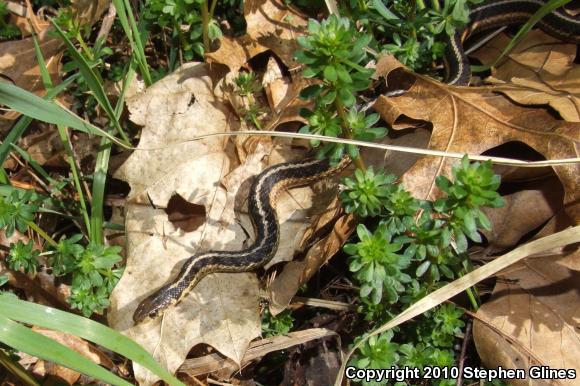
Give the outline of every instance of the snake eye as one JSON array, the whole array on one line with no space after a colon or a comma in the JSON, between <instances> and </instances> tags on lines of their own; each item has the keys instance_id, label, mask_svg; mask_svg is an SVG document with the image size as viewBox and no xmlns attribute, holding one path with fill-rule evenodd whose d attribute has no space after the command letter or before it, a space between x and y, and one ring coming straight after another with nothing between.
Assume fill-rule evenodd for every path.
<instances>
[{"instance_id":1,"label":"snake eye","mask_svg":"<svg viewBox=\"0 0 580 386\"><path fill-rule=\"evenodd\" d=\"M153 319L156 318L156 314L158 314L154 311L150 311L152 312L149 312L148 316Z\"/></svg>"}]
</instances>

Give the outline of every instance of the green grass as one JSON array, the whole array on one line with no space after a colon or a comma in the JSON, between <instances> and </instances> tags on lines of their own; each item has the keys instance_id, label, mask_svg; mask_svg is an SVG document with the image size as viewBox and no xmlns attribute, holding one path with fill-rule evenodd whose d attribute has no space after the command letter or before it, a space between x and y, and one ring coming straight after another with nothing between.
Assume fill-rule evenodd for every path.
<instances>
[{"instance_id":1,"label":"green grass","mask_svg":"<svg viewBox=\"0 0 580 386\"><path fill-rule=\"evenodd\" d=\"M138 344L129 338L106 326L86 318L56 309L17 299L14 295L7 293L0 293L0 341L16 349L37 357L51 361L114 385L130 385L128 383L53 340L36 333L16 322L30 324L74 335L97 344L123 356L146 368L158 376L170 385L184 385L156 362L154 358Z\"/></svg>"}]
</instances>

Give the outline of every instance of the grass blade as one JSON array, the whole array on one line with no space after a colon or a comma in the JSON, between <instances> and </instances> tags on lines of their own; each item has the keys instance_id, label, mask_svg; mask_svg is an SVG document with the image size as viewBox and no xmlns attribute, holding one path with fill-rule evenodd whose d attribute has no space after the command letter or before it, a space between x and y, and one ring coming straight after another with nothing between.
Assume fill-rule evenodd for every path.
<instances>
[{"instance_id":1,"label":"grass blade","mask_svg":"<svg viewBox=\"0 0 580 386\"><path fill-rule=\"evenodd\" d=\"M113 385L131 386L131 384L115 375L69 348L51 339L7 318L6 316L0 314L0 341L9 346L20 351L25 352L36 357L50 361L59 364Z\"/></svg>"},{"instance_id":2,"label":"grass blade","mask_svg":"<svg viewBox=\"0 0 580 386\"><path fill-rule=\"evenodd\" d=\"M111 143L108 139L103 138L100 145L100 149L97 155L95 168L93 176L92 193L92 200L90 224L90 237L91 241L101 244L103 243L103 217L104 195L108 166L111 150Z\"/></svg>"},{"instance_id":3,"label":"grass blade","mask_svg":"<svg viewBox=\"0 0 580 386\"><path fill-rule=\"evenodd\" d=\"M75 188L79 197L79 202L81 207L81 211L85 224L88 233L90 233L91 226L84 193L80 181L76 158L71 145L69 136L66 128L61 125L57 125L57 127L61 141L67 154L67 160L71 169ZM49 90L53 88L53 84L40 47L34 34L32 35L35 49L36 56L45 88Z\"/></svg>"},{"instance_id":4,"label":"grass blade","mask_svg":"<svg viewBox=\"0 0 580 386\"><path fill-rule=\"evenodd\" d=\"M129 144L122 142L110 134L99 128L85 121L71 112L55 103L44 99L19 87L7 82L0 82L0 104L4 104L12 109L29 117L35 119L49 123L66 126L84 132L107 138L119 145L128 149L132 148Z\"/></svg>"},{"instance_id":5,"label":"grass blade","mask_svg":"<svg viewBox=\"0 0 580 386\"><path fill-rule=\"evenodd\" d=\"M32 37L34 47L35 55L39 64L39 68L44 87L48 91L52 86L52 80L50 76L49 72L46 66L46 63L39 45L35 34L33 32Z\"/></svg>"},{"instance_id":6,"label":"grass blade","mask_svg":"<svg viewBox=\"0 0 580 386\"><path fill-rule=\"evenodd\" d=\"M0 164L3 165L9 153L10 149L12 143L16 143L20 138L26 129L32 121L32 118L25 115L20 117L16 124L12 128L4 140L0 145ZM48 91L44 98L46 100L50 100L57 96L62 91L71 83L75 80L78 75L77 73L64 81L56 87ZM8 184L10 183L4 170L0 165L0 184Z\"/></svg>"},{"instance_id":7,"label":"grass blade","mask_svg":"<svg viewBox=\"0 0 580 386\"><path fill-rule=\"evenodd\" d=\"M142 35L139 31L129 1L117 0L113 0L113 4L117 10L118 17L124 31L128 39L141 73L145 82L146 86L152 85L152 80L147 63L142 42L140 38Z\"/></svg>"},{"instance_id":8,"label":"grass blade","mask_svg":"<svg viewBox=\"0 0 580 386\"><path fill-rule=\"evenodd\" d=\"M20 300L10 294L0 293L0 313L9 317L14 320L72 334L97 344L126 357L146 368L172 386L185 386L158 364L152 356L133 340L106 326L87 318L30 302Z\"/></svg>"},{"instance_id":9,"label":"grass blade","mask_svg":"<svg viewBox=\"0 0 580 386\"><path fill-rule=\"evenodd\" d=\"M17 362L4 353L4 351L0 350L0 365L4 366L8 371L18 378L25 384L31 386L41 386L31 374L30 374Z\"/></svg>"},{"instance_id":10,"label":"grass blade","mask_svg":"<svg viewBox=\"0 0 580 386\"><path fill-rule=\"evenodd\" d=\"M480 72L488 70L492 67L496 66L499 62L502 59L516 46L535 25L538 22L544 17L556 9L561 7L570 2L572 0L551 0L546 3L521 27L501 53L493 63L489 65L485 65L471 66L472 71L476 72Z\"/></svg>"},{"instance_id":11,"label":"grass blade","mask_svg":"<svg viewBox=\"0 0 580 386\"><path fill-rule=\"evenodd\" d=\"M373 4L374 9L386 20L392 21L393 20L399 20L399 17L392 12L385 6L381 0L373 0L372 4Z\"/></svg>"},{"instance_id":12,"label":"grass blade","mask_svg":"<svg viewBox=\"0 0 580 386\"><path fill-rule=\"evenodd\" d=\"M52 20L52 24L56 30L56 31L65 44L70 54L77 65L82 75L84 80L90 89L93 95L109 119L111 123L122 137L126 143L130 143L119 122L116 118L112 107L103 87L104 82L98 74L93 70L91 66L86 60L83 55L79 53L74 45L58 25Z\"/></svg>"}]
</instances>

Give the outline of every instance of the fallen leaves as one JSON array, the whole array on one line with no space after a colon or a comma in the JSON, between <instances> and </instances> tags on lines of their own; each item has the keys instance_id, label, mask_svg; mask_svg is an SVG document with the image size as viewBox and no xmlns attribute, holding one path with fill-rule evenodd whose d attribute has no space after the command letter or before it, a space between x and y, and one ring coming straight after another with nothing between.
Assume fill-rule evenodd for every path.
<instances>
[{"instance_id":1,"label":"fallen leaves","mask_svg":"<svg viewBox=\"0 0 580 386\"><path fill-rule=\"evenodd\" d=\"M220 48L216 51L206 55L212 61L224 64L235 72L248 63L250 59L261 53L270 50L279 57L288 68L293 69L298 66L293 57L295 51L298 47L296 37L304 34L307 18L298 11L286 5L280 0L251 0L244 2L244 14L247 25L246 35L236 38L230 38L226 37L220 40Z\"/></svg>"},{"instance_id":2,"label":"fallen leaves","mask_svg":"<svg viewBox=\"0 0 580 386\"><path fill-rule=\"evenodd\" d=\"M401 118L411 118L419 128L422 121L432 123L433 129L428 148L453 152L480 154L501 145L511 142L522 142L541 154L547 159L570 158L578 157L580 142L580 124L555 119L547 110L522 107L511 102L503 96L495 93L494 87L452 87L427 78L406 73L402 68L394 68L387 74L387 81L394 71L399 78L399 82L412 85L402 96L392 97L380 96L374 106L384 119L396 129ZM423 199L436 197L436 190L434 180L437 175L449 173L452 160L433 157L423 157L401 178L404 185L418 197ZM580 165L553 166L565 190L564 203L566 210L573 218L580 220L580 193L577 188Z\"/></svg>"},{"instance_id":3,"label":"fallen leaves","mask_svg":"<svg viewBox=\"0 0 580 386\"><path fill-rule=\"evenodd\" d=\"M490 368L502 367L525 369L527 374L530 366L548 366L554 369L580 369L580 348L577 327L580 316L578 285L578 272L580 272L580 255L577 251L560 255L549 254L541 257L530 257L515 267L511 267L508 273L499 277L491 300L485 303L477 312L474 327L474 336L477 349L485 365ZM576 385L575 379L560 379L560 385ZM528 380L512 380L513 385L528 385ZM547 381L538 381L538 384L553 384Z\"/></svg>"},{"instance_id":4,"label":"fallen leaves","mask_svg":"<svg viewBox=\"0 0 580 386\"><path fill-rule=\"evenodd\" d=\"M224 354L239 362L250 340L259 335L258 298L258 284L254 274L216 274L204 279L184 301L169 310L162 319L133 327L132 315L138 302L170 279L182 262L194 253L208 249L234 250L242 248L242 228L226 218L234 219L233 204L219 181L231 170L231 163L225 151L226 140L217 138L200 141L183 141L198 135L232 130L232 122L225 104L214 98L206 65L191 63L151 87L128 102L134 121L145 125L139 148L118 171L118 175L129 182L132 190L128 201L126 218L128 262L125 272L111 297L112 309L109 318L111 325L133 337L151 352L171 371L175 371L181 364L192 346L206 341ZM164 209L175 193L191 203L205 207L206 218L202 226L191 232L185 232L171 224ZM135 367L136 378L143 384L151 384L157 380L141 368Z\"/></svg>"},{"instance_id":5,"label":"fallen leaves","mask_svg":"<svg viewBox=\"0 0 580 386\"><path fill-rule=\"evenodd\" d=\"M538 30L535 30L526 35L525 39L492 71L492 76L485 80L498 85L493 90L503 93L516 102L526 105L548 105L555 109L567 122L580 122L580 86L577 81L580 76L580 66L574 62L577 48L575 44L562 43ZM497 57L508 43L510 38L502 34L497 37L473 55L485 63L489 63Z\"/></svg>"},{"instance_id":6,"label":"fallen leaves","mask_svg":"<svg viewBox=\"0 0 580 386\"><path fill-rule=\"evenodd\" d=\"M558 44L539 32L533 32L496 68L492 68L491 86L473 87L451 87L421 76L410 74L388 57L377 64L386 78L388 88L397 91L398 96L380 97L374 105L384 119L396 129L433 125L428 149L475 154L491 154L498 149L519 149L520 153L508 153L512 157L536 157L537 152L546 159L578 158L580 150L580 135L577 75L578 67L573 61L576 46ZM579 317L577 285L578 254L573 248L556 251L562 253L528 258L499 277L491 300L480 308L473 329L478 352L487 368L519 368L529 370L530 366L575 369L580 368L577 323ZM568 166L553 166L554 176L550 169L520 170L497 168L515 191L505 196L506 207L488 211L494 229L487 233L487 254L512 248L547 223L539 234L546 235L580 221L580 196L578 189L580 165L573 164ZM438 174L448 174L451 162L443 158L423 157L400 179L419 198L435 198L438 194L433 180ZM506 38L500 36L475 55L484 63L490 63L506 44ZM528 384L528 380L512 382L516 385ZM561 117L545 108L551 106ZM575 384L571 379L560 384ZM482 268L491 268L491 263Z\"/></svg>"},{"instance_id":7,"label":"fallen leaves","mask_svg":"<svg viewBox=\"0 0 580 386\"><path fill-rule=\"evenodd\" d=\"M33 331L37 332L52 339L61 344L68 347L96 363L111 369L115 366L107 355L92 344L78 337L60 332L42 328L34 327ZM35 366L33 372L42 376L51 375L63 380L70 384L75 384L82 375L75 371L62 366L43 361L38 361Z\"/></svg>"},{"instance_id":8,"label":"fallen leaves","mask_svg":"<svg viewBox=\"0 0 580 386\"><path fill-rule=\"evenodd\" d=\"M5 79L8 79L18 86L35 93L44 93L44 87L40 75L40 71L34 49L32 36L21 40L9 41L0 43L0 71ZM57 39L50 36L47 29L37 37L49 74L55 83L59 83L60 61L62 56L63 44ZM0 130L11 126L13 121L20 115L11 111L2 114L0 122Z\"/></svg>"},{"instance_id":9,"label":"fallen leaves","mask_svg":"<svg viewBox=\"0 0 580 386\"><path fill-rule=\"evenodd\" d=\"M290 148L288 141L251 140L241 137L236 140L237 153L244 162L239 165L226 138L216 137L195 141L187 140L200 135L236 130L238 123L222 100L214 96L208 68L205 64L190 63L128 101L132 121L144 125L139 147L118 171L116 176L127 181L132 186L127 205L126 223L128 260L124 274L111 296L110 324L138 341L172 372L179 367L192 347L200 343L207 343L239 365L250 341L260 335L259 286L255 273L214 274L204 278L186 298L155 321L134 326L132 316L137 304L146 296L173 278L182 263L194 253L210 250L239 250L250 241L247 236L252 227L247 215L246 203L250 178L264 168L263 158L268 157L268 164L277 164L300 156L300 152ZM335 194L335 190L320 187L322 194L314 195L310 187L284 192L277 199L278 216L283 236L277 252L269 265L292 258L314 216L325 211L326 204ZM174 196L179 195L182 206L192 204L202 209L195 211L197 226L184 230L182 220L177 224L172 222L166 209ZM134 374L141 384L151 384L157 380L137 366Z\"/></svg>"}]
</instances>

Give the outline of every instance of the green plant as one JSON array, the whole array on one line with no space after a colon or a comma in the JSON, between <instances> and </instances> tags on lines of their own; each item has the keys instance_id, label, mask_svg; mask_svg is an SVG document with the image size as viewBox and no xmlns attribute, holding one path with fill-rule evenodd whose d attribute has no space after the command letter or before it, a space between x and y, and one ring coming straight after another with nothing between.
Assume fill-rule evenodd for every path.
<instances>
[{"instance_id":1,"label":"green plant","mask_svg":"<svg viewBox=\"0 0 580 386\"><path fill-rule=\"evenodd\" d=\"M423 318L420 322L420 326L424 326L426 330L408 328L399 330L396 336L392 330L372 336L361 345L359 351L348 364L360 369L395 368L405 367L422 370L426 367L448 367L453 366L455 359L455 353L448 347L451 347L459 328L463 326L463 322L459 318L463 313L452 304L436 307L432 312L436 315L437 323L433 324L431 319ZM395 377L381 382L362 380L358 380L361 384L371 386L388 384L405 385L405 379ZM454 384L455 380L445 379L433 379L431 384L441 386ZM438 347L432 342L423 338L435 336L445 342L444 347ZM396 342L397 336L404 336L405 343L401 344ZM443 320L437 317L443 315L447 316ZM417 377L421 376L417 372Z\"/></svg>"},{"instance_id":2,"label":"green plant","mask_svg":"<svg viewBox=\"0 0 580 386\"><path fill-rule=\"evenodd\" d=\"M10 245L10 251L7 257L8 267L13 270L18 270L22 269L25 273L35 274L39 263L38 258L40 251L34 249L33 242L31 239L26 244L19 239L16 244L12 243Z\"/></svg>"},{"instance_id":3,"label":"green plant","mask_svg":"<svg viewBox=\"0 0 580 386\"><path fill-rule=\"evenodd\" d=\"M261 129L261 125L259 117L265 112L263 110L256 101L254 94L259 92L264 88L254 72L250 71L251 72L240 72L234 79L235 91L240 97L244 98L245 106L240 108L239 114L247 121L252 123L256 128Z\"/></svg>"},{"instance_id":4,"label":"green plant","mask_svg":"<svg viewBox=\"0 0 580 386\"><path fill-rule=\"evenodd\" d=\"M466 156L459 165L454 166L452 170L453 181L445 177L438 177L436 181L437 185L445 196L433 202L416 200L400 186L393 186L394 177L387 178L380 172L357 172L354 179L345 179L345 189L340 195L348 212L379 218L379 225L375 231L381 237L373 237L368 231L363 233L364 238L357 244L350 244L344 249L358 261L355 266L360 266L362 257L357 251L372 240L376 240L377 245L363 247L369 250L373 248L380 249L378 245L386 240L403 251L403 255L413 263L409 265L415 278L426 278L430 284L440 280L441 274L450 279L454 278L463 265L461 256L467 249L469 239L476 242L482 241L477 229L490 229L491 224L480 208L484 206L497 207L503 205L503 200L495 190L499 187L500 177L494 174L489 163L470 163ZM456 245L450 244L453 239Z\"/></svg>"},{"instance_id":5,"label":"green plant","mask_svg":"<svg viewBox=\"0 0 580 386\"><path fill-rule=\"evenodd\" d=\"M458 28L465 26L469 21L469 6L483 0L449 0L437 1L377 0L341 2L341 11L356 19L358 24L368 33L374 37L371 44L375 50L388 52L394 55L404 64L417 71L431 71L434 61L442 58L444 52L447 36L452 36Z\"/></svg>"},{"instance_id":6,"label":"green plant","mask_svg":"<svg viewBox=\"0 0 580 386\"><path fill-rule=\"evenodd\" d=\"M392 175L385 175L383 170L375 174L372 167L364 172L359 169L355 170L354 175L354 179L346 177L343 182L346 187L340 194L343 205L346 211L362 217L373 216L377 216L382 212L385 201L388 201L394 192L394 187L393 183L396 178Z\"/></svg>"},{"instance_id":7,"label":"green plant","mask_svg":"<svg viewBox=\"0 0 580 386\"><path fill-rule=\"evenodd\" d=\"M395 343L391 341L394 335L393 331L388 331L377 336L372 336L360 346L359 354L352 359L350 364L359 369L389 369L397 364L400 358L399 352L399 344ZM366 386L376 386L383 385L385 381L379 382L373 380L369 381L360 379L357 381Z\"/></svg>"},{"instance_id":8,"label":"green plant","mask_svg":"<svg viewBox=\"0 0 580 386\"><path fill-rule=\"evenodd\" d=\"M308 20L308 34L297 39L301 49L295 53L295 58L304 65L303 75L307 78L315 78L317 82L301 91L301 98L315 101L314 110L304 109L300 113L308 120L308 124L301 129L302 133L322 134L335 137L341 136L350 139L373 140L386 135L386 128L374 127L379 118L375 113L368 116L354 108L357 92L368 89L374 70L363 67L368 57L364 49L371 39L370 35L359 33L347 18L342 18L332 15L321 22ZM331 161L338 162L346 153L350 155L361 169L366 169L358 156L358 150L355 146L338 143L329 143L321 146L318 157L329 157ZM313 147L319 147L321 142L311 141Z\"/></svg>"},{"instance_id":9,"label":"green plant","mask_svg":"<svg viewBox=\"0 0 580 386\"><path fill-rule=\"evenodd\" d=\"M152 31L154 26L158 26L163 29L169 29L171 32L171 37L174 46L180 46L184 60L191 60L196 56L203 58L205 53L210 51L210 43L218 39L222 36L222 32L217 21L214 18L215 9L217 4L217 0L213 0L209 5L207 0L147 0L144 6L142 14L148 24L146 28Z\"/></svg>"},{"instance_id":10,"label":"green plant","mask_svg":"<svg viewBox=\"0 0 580 386\"><path fill-rule=\"evenodd\" d=\"M61 276L72 274L71 294L69 301L72 307L81 310L84 316L89 316L94 312L102 313L109 304L108 297L122 274L122 269L114 267L123 259L118 254L121 248L117 246L109 247L94 243L90 243L86 248L77 243L83 237L78 234L68 239L61 240L56 247L51 259L54 275Z\"/></svg>"},{"instance_id":11,"label":"green plant","mask_svg":"<svg viewBox=\"0 0 580 386\"><path fill-rule=\"evenodd\" d=\"M35 202L31 200L32 195L32 191L25 191L15 190L8 196L0 196L0 229L5 229L6 236L8 237L12 236L15 230L24 233L33 219L38 206Z\"/></svg>"},{"instance_id":12,"label":"green plant","mask_svg":"<svg viewBox=\"0 0 580 386\"><path fill-rule=\"evenodd\" d=\"M129 338L110 328L86 318L52 308L17 299L13 294L6 292L0 292L0 344L4 344L15 349L72 369L109 384L127 386L131 384L67 347L25 326L27 324L47 328L76 336L95 343L130 359L151 371L172 386L183 386L183 384L166 371L146 350Z\"/></svg>"},{"instance_id":13,"label":"green plant","mask_svg":"<svg viewBox=\"0 0 580 386\"><path fill-rule=\"evenodd\" d=\"M7 2L3 0L0 0L0 40L8 40L15 39L21 36L21 32L17 26L8 22L7 20L9 16L9 12L7 6Z\"/></svg>"},{"instance_id":14,"label":"green plant","mask_svg":"<svg viewBox=\"0 0 580 386\"><path fill-rule=\"evenodd\" d=\"M346 211L372 221L373 227L358 224L356 241L344 245L344 251L350 255L349 268L360 287L359 310L370 323L383 323L431 291L469 270L469 262L466 254L469 241L480 242L479 229L490 229L491 224L481 208L485 206L496 207L503 205L503 200L496 190L499 186L500 177L494 174L490 163L471 162L465 157L451 169L451 178L441 176L435 181L443 196L435 201L417 200L400 185L395 184L395 176L387 176L381 171L376 172L370 168L365 172L357 170L354 177L344 179L344 188L340 195ZM452 366L454 358L451 348L465 323L461 320L463 312L449 303L424 314L422 318L400 330L395 341L401 340L406 343L397 348L401 359L399 364L422 368L427 365ZM364 359L362 366L372 359L374 346L364 346L356 360ZM395 350L390 336L382 340L382 345ZM468 292L474 308L478 307L473 294ZM448 385L448 380L437 380L436 385ZM377 345L376 336L372 344Z\"/></svg>"},{"instance_id":15,"label":"green plant","mask_svg":"<svg viewBox=\"0 0 580 386\"><path fill-rule=\"evenodd\" d=\"M444 304L435 309L429 319L435 324L430 323L430 327L426 330L432 333L430 335L432 345L441 348L452 348L455 339L460 333L465 324L461 318L463 315L463 311L452 304ZM428 334L423 334L421 335L425 336Z\"/></svg>"},{"instance_id":16,"label":"green plant","mask_svg":"<svg viewBox=\"0 0 580 386\"><path fill-rule=\"evenodd\" d=\"M393 303L397 301L400 293L405 291L405 284L411 282L411 277L403 271L410 266L410 257L395 253L402 249L401 244L391 242L392 235L388 231L387 226L381 225L372 234L362 223L357 226L357 235L360 241L356 243L347 244L343 247L345 252L352 256L349 266L350 271L355 273L354 276L361 285L360 296L366 299L370 295L373 303L378 304L383 298L383 292L388 302Z\"/></svg>"},{"instance_id":17,"label":"green plant","mask_svg":"<svg viewBox=\"0 0 580 386\"><path fill-rule=\"evenodd\" d=\"M285 310L276 316L273 316L270 312L268 308L265 308L262 315L262 332L265 337L270 337L274 336L287 334L291 330L293 326L294 320L290 311L289 310Z\"/></svg>"}]
</instances>

